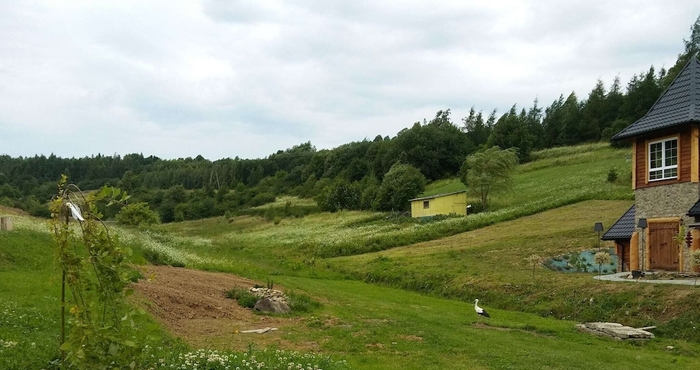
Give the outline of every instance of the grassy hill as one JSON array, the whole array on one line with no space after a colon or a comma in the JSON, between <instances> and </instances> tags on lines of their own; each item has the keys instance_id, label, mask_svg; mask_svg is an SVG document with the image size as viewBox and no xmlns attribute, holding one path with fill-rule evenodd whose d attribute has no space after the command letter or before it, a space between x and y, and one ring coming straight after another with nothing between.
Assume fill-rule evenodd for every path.
<instances>
[{"instance_id":1,"label":"grassy hill","mask_svg":"<svg viewBox=\"0 0 700 370\"><path fill-rule=\"evenodd\" d=\"M689 286L663 286L599 282L589 273L558 273L539 266L533 271L525 259L534 253L544 259L597 246L593 223L601 221L608 228L633 202L629 182L628 151L597 144L534 153L534 161L520 167L512 191L493 195L493 212L423 221L368 212L315 213L307 216L271 220L254 214L163 225L153 230L114 229L121 241L135 249L134 261L148 260L194 268L234 273L261 281L270 280L322 302L324 307L296 318L297 326L281 335L283 340L296 343L316 343L321 353L346 360L352 369L574 369L643 367L693 369L700 365L700 289ZM39 368L56 357L57 302L60 274L51 262L51 240L44 222L17 214L15 232L0 234L0 283L0 324L0 341L17 343L8 347L0 346L0 368ZM647 342L620 342L576 332L573 326L578 321L611 320L636 326L657 325L657 339ZM427 192L448 192L461 184L456 180L445 180L429 185ZM478 298L492 315L492 320L482 321L473 312L473 298ZM611 169L620 175L616 182L607 181ZM211 343L226 343L226 338L212 338ZM267 207L286 207L287 200Z\"/></svg>"},{"instance_id":2,"label":"grassy hill","mask_svg":"<svg viewBox=\"0 0 700 370\"><path fill-rule=\"evenodd\" d=\"M234 257L249 261L251 266L260 266L260 273L298 273L309 270L304 267L321 259L380 251L457 234L587 200L633 200L633 194L629 183L630 171L627 160L628 150L611 148L603 143L574 147L553 149L533 154L535 161L520 166L511 191L494 194L492 198L492 212L474 214L466 217L436 218L432 220L418 220L402 217L388 217L383 213L360 212L316 213L302 218L287 218L271 222L259 217L240 217L229 220L217 218L165 225L161 228L170 240L174 237L202 237L216 248L202 248L184 243L180 249L186 253L195 252L198 257L208 257L210 262L223 258ZM452 191L462 185L457 179L440 181L428 187L426 194ZM181 262L200 267L216 269L216 264L182 260ZM616 182L607 181L610 169L620 174ZM266 265L268 260L276 260L274 268ZM621 212L608 217L620 217ZM155 232L151 238L160 237ZM277 207L285 207L281 201Z\"/></svg>"}]
</instances>

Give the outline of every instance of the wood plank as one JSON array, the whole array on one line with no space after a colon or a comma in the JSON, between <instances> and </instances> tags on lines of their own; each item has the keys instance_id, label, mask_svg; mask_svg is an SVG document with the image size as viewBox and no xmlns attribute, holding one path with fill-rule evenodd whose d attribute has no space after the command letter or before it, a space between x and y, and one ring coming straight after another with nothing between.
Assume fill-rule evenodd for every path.
<instances>
[{"instance_id":1,"label":"wood plank","mask_svg":"<svg viewBox=\"0 0 700 370\"><path fill-rule=\"evenodd\" d=\"M679 137L678 146L679 144L678 153L678 167L678 181L683 182L691 181L691 139L691 135L689 130L685 130L680 133Z\"/></svg>"},{"instance_id":2,"label":"wood plank","mask_svg":"<svg viewBox=\"0 0 700 370\"><path fill-rule=\"evenodd\" d=\"M632 148L632 188L634 191L637 187L637 171L638 173L637 166L637 151L638 147L636 139L633 143Z\"/></svg>"},{"instance_id":3,"label":"wood plank","mask_svg":"<svg viewBox=\"0 0 700 370\"><path fill-rule=\"evenodd\" d=\"M677 270L679 265L678 250L675 244L674 238L677 234L679 229L679 224L676 222L655 222L649 224L649 267L652 269Z\"/></svg>"},{"instance_id":4,"label":"wood plank","mask_svg":"<svg viewBox=\"0 0 700 370\"><path fill-rule=\"evenodd\" d=\"M700 157L699 155L700 151L700 147L699 138L700 128L694 125L691 129L691 165L691 181L696 183L700 181Z\"/></svg>"}]
</instances>

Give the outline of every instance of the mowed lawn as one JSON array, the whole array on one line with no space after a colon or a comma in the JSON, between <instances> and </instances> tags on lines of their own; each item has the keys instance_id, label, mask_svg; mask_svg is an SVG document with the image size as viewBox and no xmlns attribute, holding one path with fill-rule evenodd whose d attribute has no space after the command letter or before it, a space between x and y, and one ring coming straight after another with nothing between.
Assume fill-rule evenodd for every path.
<instances>
[{"instance_id":1,"label":"mowed lawn","mask_svg":"<svg viewBox=\"0 0 700 370\"><path fill-rule=\"evenodd\" d=\"M304 291L323 300L325 308L304 320L304 327L286 335L287 339L304 341L313 340L321 343L323 352L343 356L353 368L362 369L623 369L631 368L694 369L700 367L700 345L682 342L657 339L647 342L626 342L576 332L573 321L549 319L530 314L488 308L492 319L482 319L474 313L473 304L433 297L355 281L294 278L283 278L280 282L290 288Z\"/></svg>"}]
</instances>

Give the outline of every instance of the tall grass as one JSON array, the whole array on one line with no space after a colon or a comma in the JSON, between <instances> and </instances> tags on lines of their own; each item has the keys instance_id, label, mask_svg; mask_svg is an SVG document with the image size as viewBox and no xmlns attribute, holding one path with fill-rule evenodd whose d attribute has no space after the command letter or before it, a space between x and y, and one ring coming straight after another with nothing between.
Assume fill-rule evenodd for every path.
<instances>
[{"instance_id":1,"label":"tall grass","mask_svg":"<svg viewBox=\"0 0 700 370\"><path fill-rule=\"evenodd\" d=\"M24 218L14 218L23 222L16 223L16 230L0 232L0 342L0 369L39 369L50 366L59 356L60 312L59 306L60 290L60 278L52 264L52 240L46 229L41 232L25 229L26 224Z\"/></svg>"}]
</instances>

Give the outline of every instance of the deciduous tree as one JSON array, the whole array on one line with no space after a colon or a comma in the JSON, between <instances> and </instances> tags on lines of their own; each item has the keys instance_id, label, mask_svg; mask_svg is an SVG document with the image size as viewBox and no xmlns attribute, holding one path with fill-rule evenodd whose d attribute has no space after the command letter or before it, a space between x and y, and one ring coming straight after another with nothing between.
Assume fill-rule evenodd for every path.
<instances>
[{"instance_id":1,"label":"deciduous tree","mask_svg":"<svg viewBox=\"0 0 700 370\"><path fill-rule=\"evenodd\" d=\"M462 180L467 186L470 193L480 198L484 211L488 210L488 197L492 192L509 188L512 183L512 178L518 163L518 157L513 149L502 150L496 146L475 153L467 157L464 164L464 173Z\"/></svg>"},{"instance_id":2,"label":"deciduous tree","mask_svg":"<svg viewBox=\"0 0 700 370\"><path fill-rule=\"evenodd\" d=\"M425 176L416 168L408 164L396 163L391 168L384 177L378 192L374 208L385 211L393 210L394 211L406 211L410 208L409 200L414 198L424 191L426 182Z\"/></svg>"}]
</instances>

